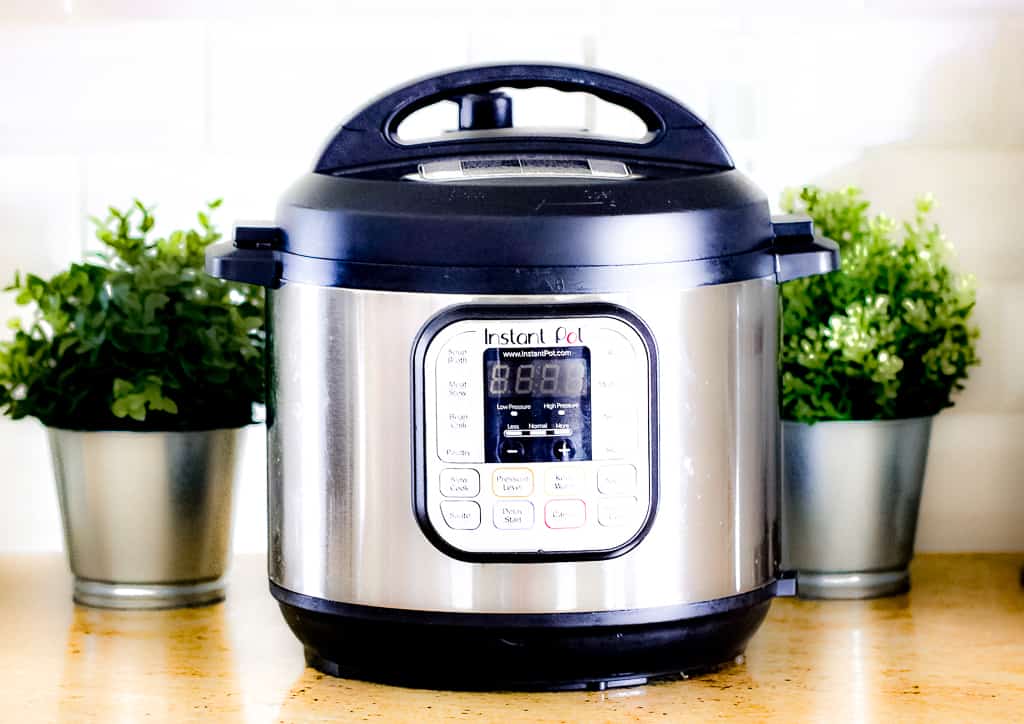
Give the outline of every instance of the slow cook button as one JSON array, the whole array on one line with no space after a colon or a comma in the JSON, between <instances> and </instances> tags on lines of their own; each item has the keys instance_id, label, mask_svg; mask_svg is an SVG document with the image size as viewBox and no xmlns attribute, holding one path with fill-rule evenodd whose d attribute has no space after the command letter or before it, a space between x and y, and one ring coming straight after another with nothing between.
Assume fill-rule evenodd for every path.
<instances>
[{"instance_id":1,"label":"slow cook button","mask_svg":"<svg viewBox=\"0 0 1024 724\"><path fill-rule=\"evenodd\" d=\"M625 497L602 500L598 505L598 521L601 526L610 527L618 527L628 525L634 522L634 514L637 507L637 499L633 497Z\"/></svg>"},{"instance_id":2,"label":"slow cook button","mask_svg":"<svg viewBox=\"0 0 1024 724\"><path fill-rule=\"evenodd\" d=\"M574 466L570 467L564 467L560 466L555 468L549 469L547 476L547 490L549 495L555 496L559 496L580 491L582 488L583 480L582 469Z\"/></svg>"},{"instance_id":3,"label":"slow cook button","mask_svg":"<svg viewBox=\"0 0 1024 724\"><path fill-rule=\"evenodd\" d=\"M453 468L442 470L440 477L440 492L447 497L474 497L480 493L480 480L479 473L473 469L461 469Z\"/></svg>"},{"instance_id":4,"label":"slow cook button","mask_svg":"<svg viewBox=\"0 0 1024 724\"><path fill-rule=\"evenodd\" d=\"M499 497L526 497L532 494L534 486L533 473L529 468L498 468L493 472L492 487L494 494Z\"/></svg>"},{"instance_id":5,"label":"slow cook button","mask_svg":"<svg viewBox=\"0 0 1024 724\"><path fill-rule=\"evenodd\" d=\"M597 483L598 491L604 495L620 496L634 493L636 488L636 469L631 465L614 465L601 468L598 472Z\"/></svg>"},{"instance_id":6,"label":"slow cook button","mask_svg":"<svg viewBox=\"0 0 1024 724\"><path fill-rule=\"evenodd\" d=\"M446 523L450 528L458 530L473 530L479 528L481 520L481 510L479 504L473 501L441 501L441 511Z\"/></svg>"},{"instance_id":7,"label":"slow cook button","mask_svg":"<svg viewBox=\"0 0 1024 724\"><path fill-rule=\"evenodd\" d=\"M586 503L581 499L558 499L548 501L545 506L545 522L548 528L557 529L579 528L584 525L586 518Z\"/></svg>"},{"instance_id":8,"label":"slow cook button","mask_svg":"<svg viewBox=\"0 0 1024 724\"><path fill-rule=\"evenodd\" d=\"M532 503L527 501L496 502L494 509L494 524L496 528L504 530L519 530L532 528L534 521L534 508Z\"/></svg>"}]
</instances>

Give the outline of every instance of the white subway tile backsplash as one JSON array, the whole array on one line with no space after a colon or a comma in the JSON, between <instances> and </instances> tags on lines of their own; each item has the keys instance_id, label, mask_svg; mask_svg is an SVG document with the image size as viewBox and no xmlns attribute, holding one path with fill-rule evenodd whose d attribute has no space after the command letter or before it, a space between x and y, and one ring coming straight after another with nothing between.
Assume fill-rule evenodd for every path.
<instances>
[{"instance_id":1,"label":"white subway tile backsplash","mask_svg":"<svg viewBox=\"0 0 1024 724\"><path fill-rule=\"evenodd\" d=\"M1024 551L1024 495L1022 491L1024 463L1024 414L970 414L947 411L939 415L935 422L932 436L916 543L916 550L932 552L969 551Z\"/></svg>"},{"instance_id":2,"label":"white subway tile backsplash","mask_svg":"<svg viewBox=\"0 0 1024 724\"><path fill-rule=\"evenodd\" d=\"M19 27L0 30L0 96L6 100L0 107L0 152L76 153L85 150L140 150L202 146L205 130L205 43L202 26L186 23L128 23L109 26Z\"/></svg>"},{"instance_id":3,"label":"white subway tile backsplash","mask_svg":"<svg viewBox=\"0 0 1024 724\"><path fill-rule=\"evenodd\" d=\"M1024 229L1016 213L1024 180L1024 150L975 147L954 147L883 146L864 150L860 158L847 165L837 167L812 180L832 185L855 184L862 187L877 209L903 219L913 212L915 197L932 192L937 203L933 216L957 251L957 264L961 269L977 274L983 284L988 280L1019 280L1024 273Z\"/></svg>"},{"instance_id":4,"label":"white subway tile backsplash","mask_svg":"<svg viewBox=\"0 0 1024 724\"><path fill-rule=\"evenodd\" d=\"M62 546L61 524L56 490L45 432L43 426L31 419L14 421L2 417L0 421L0 457L4 462L4 468L0 509L0 551L25 551L60 550Z\"/></svg>"},{"instance_id":5,"label":"white subway tile backsplash","mask_svg":"<svg viewBox=\"0 0 1024 724\"><path fill-rule=\"evenodd\" d=\"M0 228L3 238L0 248L0 286L5 286L16 268L30 269L39 273L52 273L77 255L81 242L81 165L74 156L58 155L23 155L0 155Z\"/></svg>"},{"instance_id":6,"label":"white subway tile backsplash","mask_svg":"<svg viewBox=\"0 0 1024 724\"><path fill-rule=\"evenodd\" d=\"M213 217L223 233L228 233L236 221L272 221L278 200L286 188L309 168L310 160L299 156L251 155L240 153L183 154L156 153L152 154L98 154L89 156L85 163L85 194L83 204L90 213L102 216L108 205L126 206L135 198L157 206L157 234L185 224L195 224L195 213L208 201L223 197L223 205ZM97 245L90 231L85 238L91 248Z\"/></svg>"},{"instance_id":7,"label":"white subway tile backsplash","mask_svg":"<svg viewBox=\"0 0 1024 724\"><path fill-rule=\"evenodd\" d=\"M248 155L256 159L268 155L302 159L310 167L327 137L362 105L391 87L417 76L466 63L468 45L463 34L436 23L395 21L387 25L359 20L331 19L317 22L237 23L215 24L212 28L210 83L212 146L216 151Z\"/></svg>"},{"instance_id":8,"label":"white subway tile backsplash","mask_svg":"<svg viewBox=\"0 0 1024 724\"><path fill-rule=\"evenodd\" d=\"M780 2L685 0L524 0L506 5L468 0L370 2L366 0L217 0L139 3L126 0L0 0L0 276L3 283L17 267L50 274L93 243L84 215L139 197L158 206L158 232L191 222L200 204L218 195L226 200L216 219L226 234L235 220L270 220L284 188L310 167L327 136L360 105L392 86L420 75L469 63L546 60L590 64L652 83L686 103L718 132L741 167L776 201L783 187L808 183L861 185L879 209L905 216L919 193L932 192L938 200L936 217L960 251L959 266L978 275L982 366L973 372L967 389L937 422L917 546L923 550L1022 549L1021 438L1024 427L1024 333L1024 234L1017 218L1024 173L1024 3L1019 0L898 0L784 0ZM0 451L13 461L0 502L0 549L58 549L60 527L44 436L35 422L0 422ZM586 126L611 134L632 131L626 115L574 95L534 90L518 98L516 124ZM235 540L238 550L261 550L265 541L263 428L252 429L243 469ZM453 106L434 113L421 130L456 122ZM16 311L10 295L0 296L0 323Z\"/></svg>"},{"instance_id":9,"label":"white subway tile backsplash","mask_svg":"<svg viewBox=\"0 0 1024 724\"><path fill-rule=\"evenodd\" d=\"M1024 413L1024 301L1024 282L995 282L983 280L979 285L974 320L982 332L977 347L982 364L972 370L964 390L954 398L957 410L974 413L990 412L1005 413Z\"/></svg>"}]
</instances>

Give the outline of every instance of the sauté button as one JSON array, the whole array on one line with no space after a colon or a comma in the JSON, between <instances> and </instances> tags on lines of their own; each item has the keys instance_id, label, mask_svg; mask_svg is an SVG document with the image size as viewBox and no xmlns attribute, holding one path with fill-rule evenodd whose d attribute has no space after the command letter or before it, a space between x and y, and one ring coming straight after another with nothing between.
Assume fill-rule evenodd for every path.
<instances>
[{"instance_id":1,"label":"saut\u00e9 button","mask_svg":"<svg viewBox=\"0 0 1024 724\"><path fill-rule=\"evenodd\" d=\"M480 493L480 480L479 473L473 469L448 468L442 471L440 475L440 492L447 497L474 497Z\"/></svg>"},{"instance_id":2,"label":"saut\u00e9 button","mask_svg":"<svg viewBox=\"0 0 1024 724\"><path fill-rule=\"evenodd\" d=\"M575 454L575 447L571 441L567 439L563 439L554 443L552 448L556 460L565 461L572 459Z\"/></svg>"},{"instance_id":3,"label":"saut\u00e9 button","mask_svg":"<svg viewBox=\"0 0 1024 724\"><path fill-rule=\"evenodd\" d=\"M450 528L460 530L474 530L480 526L481 518L481 510L479 504L473 501L446 501L441 501L441 511L446 523Z\"/></svg>"},{"instance_id":4,"label":"saut\u00e9 button","mask_svg":"<svg viewBox=\"0 0 1024 724\"><path fill-rule=\"evenodd\" d=\"M598 505L598 521L601 526L610 527L616 527L628 525L634 521L634 512L637 506L637 499L633 497L625 497L621 498L614 498L600 501Z\"/></svg>"},{"instance_id":5,"label":"saut\u00e9 button","mask_svg":"<svg viewBox=\"0 0 1024 724\"><path fill-rule=\"evenodd\" d=\"M575 466L563 467L565 466L558 466L548 470L547 477L547 490L549 495L555 496L559 496L580 491L582 489L583 479L582 469Z\"/></svg>"},{"instance_id":6,"label":"saut\u00e9 button","mask_svg":"<svg viewBox=\"0 0 1024 724\"><path fill-rule=\"evenodd\" d=\"M493 520L496 528L504 530L518 530L532 528L534 521L534 508L532 503L528 501L512 501L495 503Z\"/></svg>"},{"instance_id":7,"label":"saut\u00e9 button","mask_svg":"<svg viewBox=\"0 0 1024 724\"><path fill-rule=\"evenodd\" d=\"M614 465L603 467L598 471L597 482L598 491L604 495L613 495L620 496L634 493L636 488L636 469L631 465Z\"/></svg>"},{"instance_id":8,"label":"saut\u00e9 button","mask_svg":"<svg viewBox=\"0 0 1024 724\"><path fill-rule=\"evenodd\" d=\"M586 503L581 499L557 499L548 501L545 507L545 522L548 528L557 529L579 528L586 522Z\"/></svg>"},{"instance_id":9,"label":"saut\u00e9 button","mask_svg":"<svg viewBox=\"0 0 1024 724\"><path fill-rule=\"evenodd\" d=\"M492 476L492 490L497 497L526 497L532 494L534 486L533 472L527 468L496 468Z\"/></svg>"}]
</instances>

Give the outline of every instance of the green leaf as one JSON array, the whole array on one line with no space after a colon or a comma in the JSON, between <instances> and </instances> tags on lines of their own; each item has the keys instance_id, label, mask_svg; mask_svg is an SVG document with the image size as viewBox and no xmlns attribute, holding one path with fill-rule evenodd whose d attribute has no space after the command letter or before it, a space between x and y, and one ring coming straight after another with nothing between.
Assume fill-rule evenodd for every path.
<instances>
[{"instance_id":1,"label":"green leaf","mask_svg":"<svg viewBox=\"0 0 1024 724\"><path fill-rule=\"evenodd\" d=\"M123 210L112 206L106 219L91 219L107 252L92 255L50 278L16 273L8 291L29 311L24 324L10 323L12 337L0 343L0 408L13 417L36 416L48 424L87 429L188 429L238 425L249 422L252 404L263 399L263 290L207 277L203 269L205 247L219 236L210 214L220 203L214 200L200 214L198 227L171 230L167 237L150 242L147 237L155 223L151 207L135 199Z\"/></svg>"},{"instance_id":2,"label":"green leaf","mask_svg":"<svg viewBox=\"0 0 1024 724\"><path fill-rule=\"evenodd\" d=\"M937 226L928 219L935 202L927 196L918 200L913 218L900 223L881 214L871 215L869 204L854 187L830 191L810 186L784 192L781 207L789 213L805 213L813 219L818 232L840 243L842 266L837 273L792 281L782 285L783 304L780 391L782 416L805 422L834 419L884 419L931 415L952 404L951 393L962 388L970 367L980 363L976 355L977 328L968 322L974 306L973 278L956 275L948 265L949 247Z\"/></svg>"}]
</instances>

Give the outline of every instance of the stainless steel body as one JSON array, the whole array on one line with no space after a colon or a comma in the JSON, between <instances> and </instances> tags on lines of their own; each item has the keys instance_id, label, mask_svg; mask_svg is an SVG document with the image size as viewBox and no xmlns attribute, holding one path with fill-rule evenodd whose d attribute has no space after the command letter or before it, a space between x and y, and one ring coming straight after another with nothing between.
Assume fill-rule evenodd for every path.
<instances>
[{"instance_id":1,"label":"stainless steel body","mask_svg":"<svg viewBox=\"0 0 1024 724\"><path fill-rule=\"evenodd\" d=\"M79 603L116 608L150 608L207 603L223 598L223 578L229 558L236 457L242 431L234 429L188 432L87 432L47 428L64 525L65 541L75 585L74 597Z\"/></svg>"},{"instance_id":2,"label":"stainless steel body","mask_svg":"<svg viewBox=\"0 0 1024 724\"><path fill-rule=\"evenodd\" d=\"M800 595L825 598L862 598L901 592L909 586L908 566L912 555L932 421L932 417L879 421L830 421L809 425L792 422L783 422L783 566L797 570Z\"/></svg>"},{"instance_id":3,"label":"stainless steel body","mask_svg":"<svg viewBox=\"0 0 1024 724\"><path fill-rule=\"evenodd\" d=\"M270 395L268 420L270 579L293 592L337 602L410 610L482 613L548 613L652 608L715 599L752 590L773 581L777 556L777 404L776 397L777 289L774 278L687 289L654 289L625 294L534 296L485 296L380 292L289 283L268 293ZM612 302L640 317L654 334L659 360L659 502L652 527L640 543L625 555L601 561L537 563L469 563L446 556L428 540L415 520L412 504L410 352L419 330L437 313L456 304L528 305Z\"/></svg>"}]
</instances>

